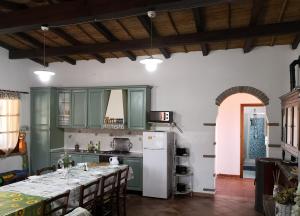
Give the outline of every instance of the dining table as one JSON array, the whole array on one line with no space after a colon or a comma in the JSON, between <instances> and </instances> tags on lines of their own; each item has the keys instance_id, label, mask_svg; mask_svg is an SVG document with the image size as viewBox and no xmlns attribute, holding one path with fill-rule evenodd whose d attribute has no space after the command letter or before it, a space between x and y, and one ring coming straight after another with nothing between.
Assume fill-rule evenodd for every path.
<instances>
[{"instance_id":1,"label":"dining table","mask_svg":"<svg viewBox=\"0 0 300 216\"><path fill-rule=\"evenodd\" d=\"M114 172L127 168L127 165L109 165L107 166L96 166L92 167L87 170L79 166L71 167L73 168L60 169L54 172L48 173L38 176L29 176L28 179L15 183L0 187L0 216L17 216L21 215L28 216L38 216L42 215L43 201L54 197L70 190L68 205L68 211L72 210L79 206L80 187ZM129 167L128 181L133 178L133 170Z\"/></svg>"}]
</instances>

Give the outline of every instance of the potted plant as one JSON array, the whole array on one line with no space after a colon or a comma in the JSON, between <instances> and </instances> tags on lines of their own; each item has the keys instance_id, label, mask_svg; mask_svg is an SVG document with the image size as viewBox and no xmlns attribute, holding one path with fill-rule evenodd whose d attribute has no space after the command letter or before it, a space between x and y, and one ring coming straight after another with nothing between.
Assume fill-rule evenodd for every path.
<instances>
[{"instance_id":1,"label":"potted plant","mask_svg":"<svg viewBox=\"0 0 300 216\"><path fill-rule=\"evenodd\" d=\"M275 212L276 216L290 216L291 214L292 205L296 204L295 203L294 200L295 196L296 188L284 188L278 192L274 198L275 202L276 202L275 207Z\"/></svg>"}]
</instances>

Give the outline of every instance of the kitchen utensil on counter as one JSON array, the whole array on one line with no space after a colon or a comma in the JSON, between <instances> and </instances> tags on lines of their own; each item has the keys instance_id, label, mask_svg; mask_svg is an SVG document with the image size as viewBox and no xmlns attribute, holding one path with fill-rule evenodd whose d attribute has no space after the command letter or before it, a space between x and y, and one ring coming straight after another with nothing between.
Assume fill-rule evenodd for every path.
<instances>
[{"instance_id":1,"label":"kitchen utensil on counter","mask_svg":"<svg viewBox=\"0 0 300 216\"><path fill-rule=\"evenodd\" d=\"M78 143L75 145L75 152L80 152L80 147Z\"/></svg>"},{"instance_id":2,"label":"kitchen utensil on counter","mask_svg":"<svg viewBox=\"0 0 300 216\"><path fill-rule=\"evenodd\" d=\"M111 143L111 148L115 150L116 151L125 152L129 152L133 145L131 144L133 143L131 143L129 138L113 138L113 141Z\"/></svg>"},{"instance_id":3,"label":"kitchen utensil on counter","mask_svg":"<svg viewBox=\"0 0 300 216\"><path fill-rule=\"evenodd\" d=\"M109 160L110 165L119 165L118 157L110 157Z\"/></svg>"}]
</instances>

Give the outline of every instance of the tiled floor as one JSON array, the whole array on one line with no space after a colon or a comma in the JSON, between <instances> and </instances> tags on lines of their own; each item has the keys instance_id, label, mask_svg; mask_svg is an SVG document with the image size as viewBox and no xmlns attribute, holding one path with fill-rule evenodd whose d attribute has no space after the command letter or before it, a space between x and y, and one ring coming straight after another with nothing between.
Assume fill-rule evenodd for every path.
<instances>
[{"instance_id":1,"label":"tiled floor","mask_svg":"<svg viewBox=\"0 0 300 216\"><path fill-rule=\"evenodd\" d=\"M128 202L128 210L127 212L129 216L262 216L254 211L254 191L253 180L221 177L217 181L217 192L215 197L205 197L195 196L191 198L189 197L184 197L166 200L147 198L143 198L136 195L129 195Z\"/></svg>"}]
</instances>

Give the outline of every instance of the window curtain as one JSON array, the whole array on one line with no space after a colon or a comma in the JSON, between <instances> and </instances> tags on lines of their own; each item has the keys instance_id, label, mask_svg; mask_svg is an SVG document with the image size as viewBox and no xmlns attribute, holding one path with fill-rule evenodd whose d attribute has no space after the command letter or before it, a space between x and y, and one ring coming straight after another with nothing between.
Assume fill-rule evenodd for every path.
<instances>
[{"instance_id":1,"label":"window curtain","mask_svg":"<svg viewBox=\"0 0 300 216\"><path fill-rule=\"evenodd\" d=\"M0 91L0 150L2 151L7 155L9 154L15 149L18 142L18 138L20 125L19 121L20 113L20 98L18 93L2 91Z\"/></svg>"}]
</instances>

